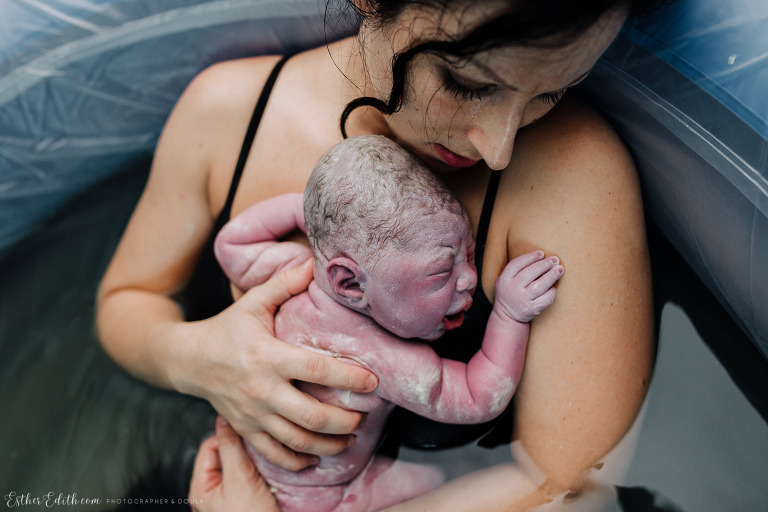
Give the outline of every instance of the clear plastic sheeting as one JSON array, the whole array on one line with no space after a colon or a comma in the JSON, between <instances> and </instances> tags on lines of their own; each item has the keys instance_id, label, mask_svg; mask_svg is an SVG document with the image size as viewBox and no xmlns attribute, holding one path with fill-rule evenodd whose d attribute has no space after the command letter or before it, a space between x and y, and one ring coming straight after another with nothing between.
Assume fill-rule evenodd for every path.
<instances>
[{"instance_id":1,"label":"clear plastic sheeting","mask_svg":"<svg viewBox=\"0 0 768 512\"><path fill-rule=\"evenodd\" d=\"M249 55L290 52L322 43L326 39L342 36L351 19L331 12L329 26L324 23L324 0L6 0L0 4L0 252L54 216L58 207L82 190L151 153L167 115L186 84L199 70L215 61ZM768 272L761 271L768 259L768 8L766 0L675 0L646 18L631 21L582 89L585 95L611 119L634 154L640 170L649 215L764 355L768 356Z\"/></svg>"},{"instance_id":2,"label":"clear plastic sheeting","mask_svg":"<svg viewBox=\"0 0 768 512\"><path fill-rule=\"evenodd\" d=\"M120 171L137 158L152 152L162 126L185 85L205 66L224 59L261 54L293 52L344 34L335 31L343 22L323 24L324 1L308 0L7 0L0 4L0 252L25 236L57 212L58 207L92 184Z\"/></svg>"},{"instance_id":3,"label":"clear plastic sheeting","mask_svg":"<svg viewBox=\"0 0 768 512\"><path fill-rule=\"evenodd\" d=\"M651 16L629 24L595 70L586 88L587 97L607 114L629 146L638 165L645 194L646 210L651 218L764 355L768 357L768 217L768 3L764 0L677 0Z\"/></svg>"}]
</instances>

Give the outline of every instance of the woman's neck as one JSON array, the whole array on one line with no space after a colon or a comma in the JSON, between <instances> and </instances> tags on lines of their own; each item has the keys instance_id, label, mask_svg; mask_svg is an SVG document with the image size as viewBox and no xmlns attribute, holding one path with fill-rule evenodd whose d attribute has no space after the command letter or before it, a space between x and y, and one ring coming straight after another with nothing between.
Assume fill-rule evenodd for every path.
<instances>
[{"instance_id":1,"label":"woman's neck","mask_svg":"<svg viewBox=\"0 0 768 512\"><path fill-rule=\"evenodd\" d=\"M349 102L364 96L376 96L370 85L370 81L362 56L363 49L357 36L353 36L328 44L327 53L330 64L339 75L341 81L340 88L340 96L342 111ZM393 137L385 116L373 107L361 107L354 110L350 115L346 124L347 136L354 136L368 134L378 134Z\"/></svg>"}]
</instances>

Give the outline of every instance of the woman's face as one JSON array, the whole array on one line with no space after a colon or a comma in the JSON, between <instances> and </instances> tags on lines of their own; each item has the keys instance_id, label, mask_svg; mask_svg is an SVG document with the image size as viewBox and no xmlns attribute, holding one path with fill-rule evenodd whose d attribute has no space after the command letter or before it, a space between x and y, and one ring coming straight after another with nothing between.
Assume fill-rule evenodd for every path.
<instances>
[{"instance_id":1,"label":"woman's face","mask_svg":"<svg viewBox=\"0 0 768 512\"><path fill-rule=\"evenodd\" d=\"M383 119L391 132L390 136L419 155L429 166L438 171L449 171L473 166L481 161L494 171L506 168L510 162L517 130L534 122L554 107L567 88L583 80L616 35L624 20L623 12L609 11L575 41L562 48L503 47L476 54L468 61L452 62L430 54L419 55L411 62L403 105L399 111ZM391 23L375 28L365 24L361 30L367 82L365 93L386 100L392 85L391 64L394 55L421 41L445 37L445 34L463 34L496 14L507 2L492 0L442 13L412 6Z\"/></svg>"}]
</instances>

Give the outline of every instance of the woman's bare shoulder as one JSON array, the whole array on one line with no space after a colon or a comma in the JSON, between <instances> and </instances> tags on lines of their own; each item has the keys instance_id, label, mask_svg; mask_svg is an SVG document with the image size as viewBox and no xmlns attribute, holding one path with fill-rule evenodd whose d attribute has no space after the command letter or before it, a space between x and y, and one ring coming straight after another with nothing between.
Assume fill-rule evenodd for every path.
<instances>
[{"instance_id":1,"label":"woman's bare shoulder","mask_svg":"<svg viewBox=\"0 0 768 512\"><path fill-rule=\"evenodd\" d=\"M582 186L587 194L591 191L600 192L593 188L594 180L607 181L607 185L614 184L618 181L634 178L635 172L634 164L624 144L607 121L592 108L576 99L562 103L547 116L528 128L522 131L519 138L520 160L519 164L528 170L527 175L539 181L552 179L560 183L566 182L570 186Z\"/></svg>"},{"instance_id":2,"label":"woman's bare shoulder","mask_svg":"<svg viewBox=\"0 0 768 512\"><path fill-rule=\"evenodd\" d=\"M279 56L264 56L219 62L201 71L189 84L177 103L165 128L161 144L166 141L195 155L205 172L205 179L214 211L223 201L231 175L235 167L240 149L252 112L264 85Z\"/></svg>"},{"instance_id":3,"label":"woman's bare shoulder","mask_svg":"<svg viewBox=\"0 0 768 512\"><path fill-rule=\"evenodd\" d=\"M229 110L242 107L244 103L254 103L269 74L280 57L271 55L269 56L254 57L218 62L204 69L191 81L184 93L182 99L187 98L189 104L197 108L201 112L221 113L221 109Z\"/></svg>"},{"instance_id":4,"label":"woman's bare shoulder","mask_svg":"<svg viewBox=\"0 0 768 512\"><path fill-rule=\"evenodd\" d=\"M545 221L548 228L542 232L541 237L551 232L563 241L572 239L565 234L588 231L607 237L632 225L634 234L642 227L642 208L639 182L633 161L628 151L613 129L597 112L576 100L564 103L544 118L521 132L516 145L516 159L502 181L502 192L516 198L508 207L509 219L525 219L516 225L514 230L527 238L530 234L529 229L541 230Z\"/></svg>"}]
</instances>

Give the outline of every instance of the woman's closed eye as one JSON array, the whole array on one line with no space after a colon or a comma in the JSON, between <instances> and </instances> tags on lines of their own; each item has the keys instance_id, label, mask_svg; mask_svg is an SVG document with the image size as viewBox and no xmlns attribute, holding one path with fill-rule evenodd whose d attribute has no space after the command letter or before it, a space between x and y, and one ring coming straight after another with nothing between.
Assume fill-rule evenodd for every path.
<instances>
[{"instance_id":1,"label":"woman's closed eye","mask_svg":"<svg viewBox=\"0 0 768 512\"><path fill-rule=\"evenodd\" d=\"M445 90L451 93L458 98L466 100L477 100L482 99L488 93L494 89L495 85L486 85L472 84L462 79L457 78L448 68L441 68L442 75L441 79Z\"/></svg>"},{"instance_id":2,"label":"woman's closed eye","mask_svg":"<svg viewBox=\"0 0 768 512\"><path fill-rule=\"evenodd\" d=\"M537 99L543 103L549 106L554 106L562 99L568 89L566 88L559 91L549 93L545 93L538 96L537 95Z\"/></svg>"},{"instance_id":3,"label":"woman's closed eye","mask_svg":"<svg viewBox=\"0 0 768 512\"><path fill-rule=\"evenodd\" d=\"M447 68L442 68L442 80L445 90L451 93L457 98L465 100L480 100L495 89L496 85L489 85L471 84L465 80L458 78ZM537 100L550 107L555 105L562 99L568 89L565 88L558 91L545 93L536 96Z\"/></svg>"}]
</instances>

